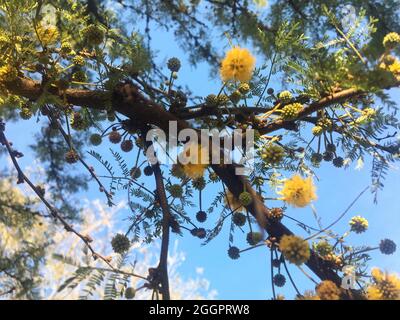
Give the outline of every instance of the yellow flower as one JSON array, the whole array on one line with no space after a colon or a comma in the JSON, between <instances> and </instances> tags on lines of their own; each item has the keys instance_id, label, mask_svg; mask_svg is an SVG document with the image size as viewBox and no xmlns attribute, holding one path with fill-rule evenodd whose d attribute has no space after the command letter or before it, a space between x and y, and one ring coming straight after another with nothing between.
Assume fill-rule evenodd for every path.
<instances>
[{"instance_id":1,"label":"yellow flower","mask_svg":"<svg viewBox=\"0 0 400 320\"><path fill-rule=\"evenodd\" d=\"M183 171L185 175L189 178L194 179L200 178L200 177L204 176L204 172L206 168L206 166L202 164L193 164L190 163L183 165Z\"/></svg>"},{"instance_id":2,"label":"yellow flower","mask_svg":"<svg viewBox=\"0 0 400 320\"><path fill-rule=\"evenodd\" d=\"M195 179L199 178L203 176L208 163L208 157L207 150L202 148L199 144L191 144L186 146L184 151L182 155L185 159L187 163L182 164L182 168L185 175L191 179Z\"/></svg>"},{"instance_id":3,"label":"yellow flower","mask_svg":"<svg viewBox=\"0 0 400 320\"><path fill-rule=\"evenodd\" d=\"M390 56L386 56L386 60L385 58L384 61L380 63L379 68L380 68L387 71L392 73L396 79L400 77L400 60L395 57L388 55Z\"/></svg>"},{"instance_id":4,"label":"yellow flower","mask_svg":"<svg viewBox=\"0 0 400 320\"><path fill-rule=\"evenodd\" d=\"M317 287L316 290L318 297L322 300L339 300L341 291L340 290L336 285L335 283L329 280L324 280L326 281L322 281Z\"/></svg>"},{"instance_id":5,"label":"yellow flower","mask_svg":"<svg viewBox=\"0 0 400 320\"><path fill-rule=\"evenodd\" d=\"M300 265L308 261L310 257L310 249L308 243L303 238L293 235L283 235L279 243L279 248L286 260L293 264Z\"/></svg>"},{"instance_id":6,"label":"yellow flower","mask_svg":"<svg viewBox=\"0 0 400 320\"><path fill-rule=\"evenodd\" d=\"M400 36L399 34L395 32L391 32L385 36L383 40L383 44L385 48L390 50L396 48L400 43Z\"/></svg>"},{"instance_id":7,"label":"yellow flower","mask_svg":"<svg viewBox=\"0 0 400 320\"><path fill-rule=\"evenodd\" d=\"M239 200L228 190L227 190L224 198L224 202L226 206L230 208L230 210L237 212L241 212L245 210L245 209Z\"/></svg>"},{"instance_id":8,"label":"yellow flower","mask_svg":"<svg viewBox=\"0 0 400 320\"><path fill-rule=\"evenodd\" d=\"M394 74L395 75L399 75L400 73L400 62L397 58L392 64L388 66L388 70Z\"/></svg>"},{"instance_id":9,"label":"yellow flower","mask_svg":"<svg viewBox=\"0 0 400 320\"><path fill-rule=\"evenodd\" d=\"M394 274L390 274L386 272L383 272L375 267L371 272L373 283L368 287L367 292L368 299L373 300L400 300L400 279Z\"/></svg>"},{"instance_id":10,"label":"yellow flower","mask_svg":"<svg viewBox=\"0 0 400 320\"><path fill-rule=\"evenodd\" d=\"M46 46L54 43L58 41L59 33L56 26L46 25L47 26L42 25L37 28L37 35L42 44Z\"/></svg>"},{"instance_id":11,"label":"yellow flower","mask_svg":"<svg viewBox=\"0 0 400 320\"><path fill-rule=\"evenodd\" d=\"M304 179L298 175L296 175L291 178L286 180L284 183L282 190L277 193L283 196L281 199L285 201L294 207L304 207L308 205L312 201L318 199L315 193L316 189L314 185L311 177L306 178Z\"/></svg>"},{"instance_id":12,"label":"yellow flower","mask_svg":"<svg viewBox=\"0 0 400 320\"><path fill-rule=\"evenodd\" d=\"M229 51L228 51L221 65L220 72L221 77L223 81L234 80L236 81L247 82L251 79L255 64L255 58L249 51L249 50L238 47L234 47Z\"/></svg>"},{"instance_id":13,"label":"yellow flower","mask_svg":"<svg viewBox=\"0 0 400 320\"><path fill-rule=\"evenodd\" d=\"M18 77L18 73L17 69L9 65L5 65L5 66L0 67L0 81L10 82L13 81Z\"/></svg>"}]
</instances>

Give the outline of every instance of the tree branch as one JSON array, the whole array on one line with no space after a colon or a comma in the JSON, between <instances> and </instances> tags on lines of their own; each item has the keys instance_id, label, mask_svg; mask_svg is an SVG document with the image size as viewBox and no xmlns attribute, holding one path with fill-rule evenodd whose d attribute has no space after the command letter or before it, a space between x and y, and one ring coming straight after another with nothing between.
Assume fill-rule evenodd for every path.
<instances>
[{"instance_id":1,"label":"tree branch","mask_svg":"<svg viewBox=\"0 0 400 320\"><path fill-rule=\"evenodd\" d=\"M170 300L169 284L168 273L168 250L169 244L170 222L171 215L166 195L165 190L162 174L159 163L157 163L151 167L153 167L156 183L156 187L158 199L163 213L162 226L162 241L161 246L160 259L158 269L160 277L163 300Z\"/></svg>"}]
</instances>

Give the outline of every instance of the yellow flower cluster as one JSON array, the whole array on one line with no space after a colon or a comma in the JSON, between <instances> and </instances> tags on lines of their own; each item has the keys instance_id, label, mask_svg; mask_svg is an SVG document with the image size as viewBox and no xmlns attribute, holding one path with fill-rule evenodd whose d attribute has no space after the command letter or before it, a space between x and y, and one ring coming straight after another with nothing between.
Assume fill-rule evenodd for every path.
<instances>
[{"instance_id":1,"label":"yellow flower cluster","mask_svg":"<svg viewBox=\"0 0 400 320\"><path fill-rule=\"evenodd\" d=\"M9 65L5 65L5 66L0 67L0 81L10 82L16 79L18 75L18 71L13 67Z\"/></svg>"},{"instance_id":2,"label":"yellow flower cluster","mask_svg":"<svg viewBox=\"0 0 400 320\"><path fill-rule=\"evenodd\" d=\"M395 57L391 55L387 55L381 60L383 60L379 66L382 69L392 73L393 74L395 78L400 78L400 60Z\"/></svg>"},{"instance_id":3,"label":"yellow flower cluster","mask_svg":"<svg viewBox=\"0 0 400 320\"><path fill-rule=\"evenodd\" d=\"M284 235L281 239L279 243L279 248L286 260L293 264L300 265L308 261L310 257L310 249L308 243L303 238L293 235Z\"/></svg>"},{"instance_id":4,"label":"yellow flower cluster","mask_svg":"<svg viewBox=\"0 0 400 320\"><path fill-rule=\"evenodd\" d=\"M356 217L352 217L349 223L352 232L359 233L365 232L368 228L368 224L369 226L368 220L360 216L354 216Z\"/></svg>"},{"instance_id":5,"label":"yellow flower cluster","mask_svg":"<svg viewBox=\"0 0 400 320\"><path fill-rule=\"evenodd\" d=\"M400 62L397 58L393 63L388 66L388 71L392 72L395 76L400 76Z\"/></svg>"},{"instance_id":6,"label":"yellow flower cluster","mask_svg":"<svg viewBox=\"0 0 400 320\"><path fill-rule=\"evenodd\" d=\"M316 290L318 297L322 300L340 300L340 295L341 291L340 290L336 285L335 283L329 280L324 280L326 281L322 281L317 287Z\"/></svg>"},{"instance_id":7,"label":"yellow flower cluster","mask_svg":"<svg viewBox=\"0 0 400 320\"><path fill-rule=\"evenodd\" d=\"M50 25L45 25L47 26L42 25L37 28L36 33L37 31L37 36L43 45L45 46L53 44L57 41L59 37L59 33L57 29L57 27Z\"/></svg>"},{"instance_id":8,"label":"yellow flower cluster","mask_svg":"<svg viewBox=\"0 0 400 320\"><path fill-rule=\"evenodd\" d=\"M372 278L374 283L368 287L367 292L368 299L373 300L400 300L400 279L394 274L390 274L386 272L383 272L375 267L371 272Z\"/></svg>"},{"instance_id":9,"label":"yellow flower cluster","mask_svg":"<svg viewBox=\"0 0 400 320\"><path fill-rule=\"evenodd\" d=\"M200 145L195 144L191 144L184 148L183 155L188 163L182 164L182 168L183 172L188 178L195 179L202 177L204 173L207 166L208 155L206 149L202 149Z\"/></svg>"},{"instance_id":10,"label":"yellow flower cluster","mask_svg":"<svg viewBox=\"0 0 400 320\"><path fill-rule=\"evenodd\" d=\"M399 34L395 32L391 32L384 37L383 42L384 47L389 50L396 48L399 44L400 46L400 36Z\"/></svg>"},{"instance_id":11,"label":"yellow flower cluster","mask_svg":"<svg viewBox=\"0 0 400 320\"><path fill-rule=\"evenodd\" d=\"M302 178L302 177L298 175L294 175L292 178L288 179L284 182L282 190L277 193L283 196L281 199L294 207L304 207L308 205L312 201L317 199L316 193L316 189L314 185L311 177L306 178Z\"/></svg>"},{"instance_id":12,"label":"yellow flower cluster","mask_svg":"<svg viewBox=\"0 0 400 320\"><path fill-rule=\"evenodd\" d=\"M253 72L255 65L255 57L251 54L249 50L235 46L230 50L227 53L224 59L221 64L220 71L220 75L223 81L227 81L231 80L243 82L248 82L252 77Z\"/></svg>"},{"instance_id":13,"label":"yellow flower cluster","mask_svg":"<svg viewBox=\"0 0 400 320\"><path fill-rule=\"evenodd\" d=\"M364 110L363 108L361 115L356 119L356 123L359 124L364 124L370 122L375 118L376 114L376 110L372 108L365 108Z\"/></svg>"}]
</instances>

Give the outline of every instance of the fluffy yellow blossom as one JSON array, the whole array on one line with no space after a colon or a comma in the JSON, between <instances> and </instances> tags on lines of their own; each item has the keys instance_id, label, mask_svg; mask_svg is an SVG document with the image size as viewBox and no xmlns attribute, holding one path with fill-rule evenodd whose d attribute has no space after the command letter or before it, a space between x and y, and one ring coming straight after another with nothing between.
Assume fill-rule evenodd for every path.
<instances>
[{"instance_id":1,"label":"fluffy yellow blossom","mask_svg":"<svg viewBox=\"0 0 400 320\"><path fill-rule=\"evenodd\" d=\"M316 189L314 185L311 177L303 178L298 175L294 175L292 178L285 180L282 190L278 192L282 197L281 199L294 207L304 207L308 205L312 201L317 199L316 193Z\"/></svg>"},{"instance_id":2,"label":"fluffy yellow blossom","mask_svg":"<svg viewBox=\"0 0 400 320\"><path fill-rule=\"evenodd\" d=\"M208 157L207 150L199 145L195 144L191 144L186 146L183 152L180 157L185 159L185 163L182 163L182 169L185 175L191 179L195 179L199 178L203 176L208 163Z\"/></svg>"},{"instance_id":3,"label":"fluffy yellow blossom","mask_svg":"<svg viewBox=\"0 0 400 320\"><path fill-rule=\"evenodd\" d=\"M245 209L239 200L228 190L227 190L224 198L224 202L226 206L230 208L230 210L237 212L241 212L245 210Z\"/></svg>"},{"instance_id":4,"label":"fluffy yellow blossom","mask_svg":"<svg viewBox=\"0 0 400 320\"><path fill-rule=\"evenodd\" d=\"M388 66L388 71L392 72L395 76L396 76L400 75L400 62L397 58L393 63Z\"/></svg>"},{"instance_id":5,"label":"fluffy yellow blossom","mask_svg":"<svg viewBox=\"0 0 400 320\"><path fill-rule=\"evenodd\" d=\"M204 174L206 166L201 164L193 164L189 163L185 165L183 165L183 171L184 173L188 178L195 179L202 177Z\"/></svg>"},{"instance_id":6,"label":"fluffy yellow blossom","mask_svg":"<svg viewBox=\"0 0 400 320\"><path fill-rule=\"evenodd\" d=\"M48 25L42 25L37 28L37 36L43 45L49 45L53 44L57 41L59 37L59 33L56 26Z\"/></svg>"},{"instance_id":7,"label":"fluffy yellow blossom","mask_svg":"<svg viewBox=\"0 0 400 320\"><path fill-rule=\"evenodd\" d=\"M383 272L375 267L371 272L373 284L368 287L367 292L368 299L373 300L400 300L400 279L394 274L390 274L386 272Z\"/></svg>"},{"instance_id":8,"label":"fluffy yellow blossom","mask_svg":"<svg viewBox=\"0 0 400 320\"><path fill-rule=\"evenodd\" d=\"M13 67L9 65L5 65L5 66L0 67L0 81L5 81L7 82L15 80L18 76L18 71Z\"/></svg>"},{"instance_id":9,"label":"fluffy yellow blossom","mask_svg":"<svg viewBox=\"0 0 400 320\"><path fill-rule=\"evenodd\" d=\"M399 34L395 32L391 32L385 36L383 40L383 44L385 48L390 50L396 48L400 43L400 36Z\"/></svg>"},{"instance_id":10,"label":"fluffy yellow blossom","mask_svg":"<svg viewBox=\"0 0 400 320\"><path fill-rule=\"evenodd\" d=\"M279 243L279 248L286 260L293 264L300 265L306 262L310 257L310 249L308 243L303 238L293 235L284 235L281 239Z\"/></svg>"},{"instance_id":11,"label":"fluffy yellow blossom","mask_svg":"<svg viewBox=\"0 0 400 320\"><path fill-rule=\"evenodd\" d=\"M249 50L235 46L229 51L227 53L221 65L220 71L220 75L223 81L234 80L236 81L247 82L251 79L255 64L255 57L251 54Z\"/></svg>"},{"instance_id":12,"label":"fluffy yellow blossom","mask_svg":"<svg viewBox=\"0 0 400 320\"><path fill-rule=\"evenodd\" d=\"M322 300L339 300L341 291L340 290L336 285L335 283L329 280L324 280L326 281L322 281L317 287L316 290L318 297Z\"/></svg>"},{"instance_id":13,"label":"fluffy yellow blossom","mask_svg":"<svg viewBox=\"0 0 400 320\"><path fill-rule=\"evenodd\" d=\"M384 60L380 63L379 68L380 68L387 71L392 73L393 74L395 78L400 78L400 60L395 57L389 55L387 56L386 56Z\"/></svg>"}]
</instances>

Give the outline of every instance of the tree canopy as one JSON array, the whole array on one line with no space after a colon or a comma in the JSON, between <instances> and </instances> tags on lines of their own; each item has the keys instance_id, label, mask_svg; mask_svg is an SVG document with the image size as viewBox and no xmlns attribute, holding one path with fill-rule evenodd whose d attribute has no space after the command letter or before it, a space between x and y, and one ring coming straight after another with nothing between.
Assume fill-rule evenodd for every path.
<instances>
[{"instance_id":1,"label":"tree canopy","mask_svg":"<svg viewBox=\"0 0 400 320\"><path fill-rule=\"evenodd\" d=\"M294 282L288 266L309 267L316 291L300 292L294 284L297 299L400 299L400 278L379 269L367 270L370 250L379 250L383 254L394 254L397 244L385 238L376 246L351 246L344 235L333 231L337 222L315 228L299 221L300 230L290 230L285 223L287 208L303 208L318 200L318 185L314 179L322 162L332 163L332 170L344 170L354 163L372 162L370 189L378 202L378 193L384 186L384 178L400 155L398 105L391 94L400 85L400 1L302 1L270 1L204 0L200 1L56 0L0 0L0 143L14 170L4 169L0 188L0 227L14 230L7 236L24 243L20 251L0 256L0 291L15 297L37 298L34 280L47 246L46 239L34 240L28 233L43 219L74 235L82 242L93 261L77 268L59 289L66 290L87 279L95 268L109 274L108 297L134 297L137 290L150 290L154 299L170 299L168 272L168 252L171 233L203 239L205 245L214 239L224 227L230 228L228 255L235 261L245 251L262 246L270 251L272 299L282 299L275 291L287 281ZM95 238L77 228L84 217L79 199L93 185L97 186L102 200L112 209L118 195L124 194L131 211L129 220L124 222L124 233L115 234L108 240L119 259L113 259L98 251ZM198 95L199 88L190 87L179 80L183 62L172 56L163 64L158 63L151 34L160 29L174 36L175 42L187 55L193 79L205 63L211 67L210 79L219 84L205 96ZM31 151L44 168L38 180L18 164L23 155L6 130L12 122L30 120L37 128L37 136L26 138L32 142ZM142 275L122 270L124 256L137 244L155 242L158 238L161 244L158 264ZM368 222L363 216L354 216L349 223L349 232L360 233L367 231ZM117 293L114 285L118 278L113 275L138 277L137 288L125 286ZM227 148L214 143L239 133L239 141L248 145ZM11 188L9 179L30 188L35 197L26 196ZM247 245L234 242L233 231L241 228L247 235ZM343 286L343 280L351 274L362 280L349 287ZM94 287L104 284L102 272L89 283ZM162 130L167 141L158 136L148 140L149 134ZM0 252L5 252L10 243L1 239ZM254 148L254 156L246 158L249 144ZM213 141L212 129L224 134ZM211 206L204 207L204 197L211 198ZM212 224L208 218L212 214L219 217ZM175 150L171 138L178 138ZM189 208L196 209L196 215L189 214ZM161 162L162 152L169 161ZM29 265L28 272L22 272L24 265ZM69 262L67 257L59 257L60 261ZM204 139L203 129L210 130ZM196 136L190 140L188 131Z\"/></svg>"}]
</instances>

